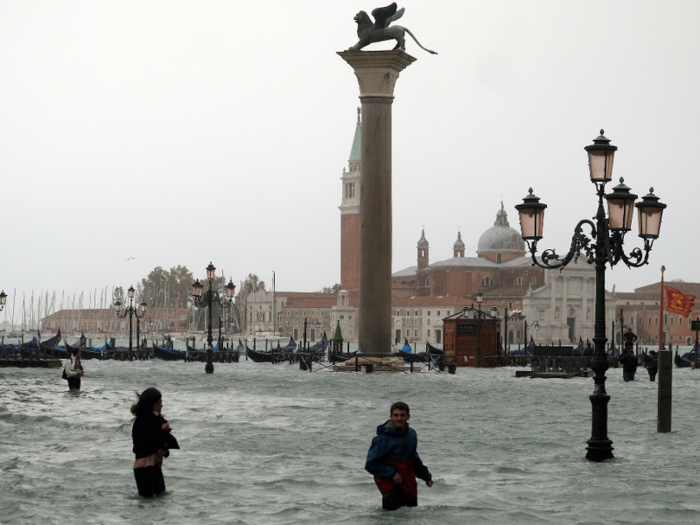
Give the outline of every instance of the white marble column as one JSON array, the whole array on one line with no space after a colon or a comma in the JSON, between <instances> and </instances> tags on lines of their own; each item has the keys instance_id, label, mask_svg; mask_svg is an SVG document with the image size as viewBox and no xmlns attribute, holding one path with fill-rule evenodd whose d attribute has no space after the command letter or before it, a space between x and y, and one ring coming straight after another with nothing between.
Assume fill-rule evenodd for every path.
<instances>
[{"instance_id":1,"label":"white marble column","mask_svg":"<svg viewBox=\"0 0 700 525\"><path fill-rule=\"evenodd\" d=\"M391 356L392 325L391 318L392 211L392 123L391 112L395 84L401 71L416 60L402 50L390 51L377 51L341 52L337 53L353 68L359 83L362 114L360 221L359 315L358 326L359 354L377 356Z\"/></svg>"}]
</instances>

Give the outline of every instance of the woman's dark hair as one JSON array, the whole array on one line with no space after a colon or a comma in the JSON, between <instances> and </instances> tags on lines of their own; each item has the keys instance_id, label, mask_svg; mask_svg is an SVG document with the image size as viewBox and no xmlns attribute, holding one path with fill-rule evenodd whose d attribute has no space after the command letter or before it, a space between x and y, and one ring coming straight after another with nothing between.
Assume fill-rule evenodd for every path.
<instances>
[{"instance_id":1,"label":"woman's dark hair","mask_svg":"<svg viewBox=\"0 0 700 525\"><path fill-rule=\"evenodd\" d=\"M80 352L80 349L78 348L74 348L72 351L72 355L75 356Z\"/></svg>"},{"instance_id":2,"label":"woman's dark hair","mask_svg":"<svg viewBox=\"0 0 700 525\"><path fill-rule=\"evenodd\" d=\"M402 402L396 402L391 405L390 411L390 415L393 414L394 409L395 410L400 410L405 411L407 415L411 415L410 414L409 406L406 403Z\"/></svg>"},{"instance_id":3,"label":"woman's dark hair","mask_svg":"<svg viewBox=\"0 0 700 525\"><path fill-rule=\"evenodd\" d=\"M136 415L139 413L148 412L152 410L153 405L159 401L162 397L162 395L158 389L152 387L145 390L140 394L136 391L137 402L132 405L130 410L132 414Z\"/></svg>"}]
</instances>

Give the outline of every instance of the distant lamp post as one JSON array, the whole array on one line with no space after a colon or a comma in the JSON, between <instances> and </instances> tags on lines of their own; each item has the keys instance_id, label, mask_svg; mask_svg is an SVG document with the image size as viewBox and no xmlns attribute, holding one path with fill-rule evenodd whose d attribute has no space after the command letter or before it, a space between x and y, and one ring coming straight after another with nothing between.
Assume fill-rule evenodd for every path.
<instances>
[{"instance_id":1,"label":"distant lamp post","mask_svg":"<svg viewBox=\"0 0 700 525\"><path fill-rule=\"evenodd\" d=\"M497 308L495 305L490 308L490 313L491 317L497 319L499 322L499 332L500 330L500 320L499 316L498 307ZM500 340L496 340L497 352L499 356L500 354Z\"/></svg>"},{"instance_id":2,"label":"distant lamp post","mask_svg":"<svg viewBox=\"0 0 700 525\"><path fill-rule=\"evenodd\" d=\"M482 312L481 307L483 300L483 293L480 289L476 294L476 299L478 307L478 317L477 350L477 361L476 366L481 368L481 360L482 350L481 346L482 324Z\"/></svg>"},{"instance_id":3,"label":"distant lamp post","mask_svg":"<svg viewBox=\"0 0 700 525\"><path fill-rule=\"evenodd\" d=\"M7 294L4 293L4 290L0 292L0 311L3 311L6 303Z\"/></svg>"},{"instance_id":4,"label":"distant lamp post","mask_svg":"<svg viewBox=\"0 0 700 525\"><path fill-rule=\"evenodd\" d=\"M602 461L613 457L612 441L607 436L607 407L610 397L605 391L606 372L608 364L605 348L606 341L605 300L605 276L606 264L612 267L621 261L629 267L639 267L647 264L654 240L658 238L663 211L666 207L653 193L653 189L636 204L637 195L632 194L622 178L611 194L605 194L605 185L612 180L613 162L617 147L612 145L602 132L589 146L584 147L588 154L590 180L595 184L598 198L598 207L594 220L581 220L575 228L569 252L562 258L552 249L543 250L540 261L536 257L538 241L543 237L544 212L547 207L530 189L522 204L515 206L519 213L522 237L527 243L532 256L533 264L546 269L562 268L583 254L589 264L595 264L596 280L594 355L591 361L591 367L594 371L594 391L590 398L592 405L592 435L587 444L587 460ZM644 254L640 248L634 248L627 256L623 247L625 234L632 229L632 219L635 206L638 210L639 235L644 241ZM607 218L603 202L607 200L608 212ZM591 231L587 236L583 231L584 225Z\"/></svg>"},{"instance_id":5,"label":"distant lamp post","mask_svg":"<svg viewBox=\"0 0 700 525\"><path fill-rule=\"evenodd\" d=\"M227 300L222 300L218 292L213 289L213 284L216 269L211 262L206 269L206 277L209 283L209 288L203 295L202 292L204 287L198 279L193 284L193 293L194 305L199 308L208 308L208 335L207 340L208 344L207 353L207 362L205 368L205 372L209 374L213 373L214 369L213 362L213 346L212 323L212 307L215 302L224 309L230 308L234 297L235 287L231 279L225 287Z\"/></svg>"},{"instance_id":6,"label":"distant lamp post","mask_svg":"<svg viewBox=\"0 0 700 525\"><path fill-rule=\"evenodd\" d=\"M531 323L528 323L526 318L522 318L524 319L524 335L525 343L524 345L526 348L529 343L529 341L527 337L528 332L528 328L534 328L537 333L540 329L540 326L537 320Z\"/></svg>"},{"instance_id":7,"label":"distant lamp post","mask_svg":"<svg viewBox=\"0 0 700 525\"><path fill-rule=\"evenodd\" d=\"M133 317L136 317L137 321L144 317L147 304L143 302L136 306L134 302L135 291L132 285L128 290L127 306L124 309L122 314L122 305L120 301L114 302L114 307L118 318L124 318L129 317L129 360L133 360L133 347L132 343L133 325Z\"/></svg>"}]
</instances>

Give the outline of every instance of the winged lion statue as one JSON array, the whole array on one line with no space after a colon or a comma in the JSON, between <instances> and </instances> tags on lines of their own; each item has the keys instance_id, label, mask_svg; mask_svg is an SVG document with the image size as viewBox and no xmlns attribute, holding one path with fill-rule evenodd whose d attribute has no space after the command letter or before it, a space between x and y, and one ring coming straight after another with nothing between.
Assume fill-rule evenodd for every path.
<instances>
[{"instance_id":1,"label":"winged lion statue","mask_svg":"<svg viewBox=\"0 0 700 525\"><path fill-rule=\"evenodd\" d=\"M372 11L372 15L375 19L373 23L368 14L364 11L360 11L354 18L358 26L357 32L359 39L358 43L348 49L348 51L359 51L370 44L388 40L396 40L397 43L394 49L405 50L405 33L408 33L414 40L419 47L432 54L437 54L436 52L423 47L409 29L398 25L390 26L393 21L397 20L403 16L405 8L397 9L397 3L392 3L391 5L381 8L377 8Z\"/></svg>"}]
</instances>

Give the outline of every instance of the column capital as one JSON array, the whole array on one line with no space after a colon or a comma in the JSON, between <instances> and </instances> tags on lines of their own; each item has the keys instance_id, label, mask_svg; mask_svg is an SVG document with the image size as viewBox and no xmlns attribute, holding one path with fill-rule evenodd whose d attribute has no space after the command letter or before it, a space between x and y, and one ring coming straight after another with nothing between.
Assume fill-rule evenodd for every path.
<instances>
[{"instance_id":1,"label":"column capital","mask_svg":"<svg viewBox=\"0 0 700 525\"><path fill-rule=\"evenodd\" d=\"M393 50L391 51L349 51L337 52L353 69L358 80L360 91L360 98L369 97L378 97L393 98L394 88L400 72L417 59L401 50Z\"/></svg>"}]
</instances>

